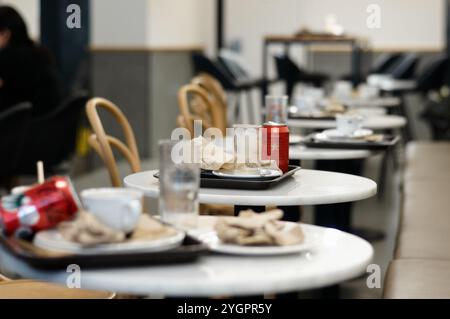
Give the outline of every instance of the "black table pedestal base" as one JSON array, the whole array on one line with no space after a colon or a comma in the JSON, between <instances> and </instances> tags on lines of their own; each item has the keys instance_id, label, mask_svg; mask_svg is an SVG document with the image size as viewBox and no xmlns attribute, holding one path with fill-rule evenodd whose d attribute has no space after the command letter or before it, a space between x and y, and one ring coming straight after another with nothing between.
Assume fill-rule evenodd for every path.
<instances>
[{"instance_id":1,"label":"black table pedestal base","mask_svg":"<svg viewBox=\"0 0 450 319\"><path fill-rule=\"evenodd\" d=\"M381 240L383 240L386 236L384 232L378 230L366 228L353 227L348 231L351 233L366 240L370 242L375 242Z\"/></svg>"}]
</instances>

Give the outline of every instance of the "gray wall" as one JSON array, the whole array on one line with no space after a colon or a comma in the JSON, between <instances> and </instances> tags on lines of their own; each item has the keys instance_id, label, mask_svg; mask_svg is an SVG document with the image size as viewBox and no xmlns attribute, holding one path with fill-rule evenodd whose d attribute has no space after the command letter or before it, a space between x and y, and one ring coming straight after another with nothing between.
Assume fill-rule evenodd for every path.
<instances>
[{"instance_id":1,"label":"gray wall","mask_svg":"<svg viewBox=\"0 0 450 319\"><path fill-rule=\"evenodd\" d=\"M190 61L191 51L157 51L141 50L131 51L103 50L91 52L91 75L92 95L106 98L118 105L128 118L134 130L141 158L154 157L157 153L157 140L170 137L171 131L176 127L176 118L178 114L177 91L182 85L188 83L193 76ZM112 135L122 137L119 127L113 119L105 114L103 118L106 131Z\"/></svg>"}]
</instances>

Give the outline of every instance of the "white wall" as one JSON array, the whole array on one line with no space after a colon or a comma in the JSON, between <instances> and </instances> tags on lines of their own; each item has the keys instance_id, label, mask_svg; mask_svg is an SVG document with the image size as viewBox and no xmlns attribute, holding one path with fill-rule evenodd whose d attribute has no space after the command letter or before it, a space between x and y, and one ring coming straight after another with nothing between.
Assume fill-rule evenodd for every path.
<instances>
[{"instance_id":1,"label":"white wall","mask_svg":"<svg viewBox=\"0 0 450 319\"><path fill-rule=\"evenodd\" d=\"M15 8L22 15L25 20L27 24L30 36L35 40L38 40L40 35L40 8L38 0L0 0L0 4L9 5Z\"/></svg>"},{"instance_id":2,"label":"white wall","mask_svg":"<svg viewBox=\"0 0 450 319\"><path fill-rule=\"evenodd\" d=\"M263 36L270 34L292 34L303 26L320 31L324 29L326 15L332 13L336 15L338 21L348 33L360 37L368 38L374 48L440 48L444 46L445 26L444 0L244 0L226 0L226 37L228 41L235 40L241 40L243 55L256 75L261 73ZM381 29L370 29L365 26L368 15L366 11L367 5L372 3L380 4L381 9Z\"/></svg>"},{"instance_id":3,"label":"white wall","mask_svg":"<svg viewBox=\"0 0 450 319\"><path fill-rule=\"evenodd\" d=\"M148 34L148 17L149 15L148 0L90 0L91 43L93 46L106 47L141 47L146 45Z\"/></svg>"},{"instance_id":4,"label":"white wall","mask_svg":"<svg viewBox=\"0 0 450 319\"><path fill-rule=\"evenodd\" d=\"M179 46L183 47L194 46L204 46L214 34L209 26L212 22L213 14L213 5L214 1L208 0L149 0L149 32L147 42L150 46L157 47L168 47Z\"/></svg>"},{"instance_id":5,"label":"white wall","mask_svg":"<svg viewBox=\"0 0 450 319\"><path fill-rule=\"evenodd\" d=\"M92 45L99 47L105 46L122 47L140 47L161 48L184 47L207 46L213 42L214 32L210 27L213 23L214 17L213 13L214 1L208 0L91 0L91 33Z\"/></svg>"}]
</instances>

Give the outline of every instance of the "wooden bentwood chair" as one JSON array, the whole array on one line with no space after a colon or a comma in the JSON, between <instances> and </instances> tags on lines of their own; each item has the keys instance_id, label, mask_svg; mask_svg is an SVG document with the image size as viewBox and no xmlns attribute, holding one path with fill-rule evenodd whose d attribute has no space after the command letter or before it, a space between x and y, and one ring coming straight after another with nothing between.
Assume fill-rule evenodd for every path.
<instances>
[{"instance_id":1,"label":"wooden bentwood chair","mask_svg":"<svg viewBox=\"0 0 450 319\"><path fill-rule=\"evenodd\" d=\"M203 131L209 128L218 128L225 137L227 127L226 120L226 96L220 83L212 77L206 74L203 74L194 78L190 84L184 86L179 90L178 95L180 114L177 119L178 126L188 129L192 137L194 137L194 120L202 120L202 127ZM200 213L203 215L233 215L234 211L233 206L213 204L200 204Z\"/></svg>"},{"instance_id":2,"label":"wooden bentwood chair","mask_svg":"<svg viewBox=\"0 0 450 319\"><path fill-rule=\"evenodd\" d=\"M194 120L202 120L202 129L205 130L209 128L218 128L224 135L226 131L226 122L223 110L218 103L214 103L206 90L199 86L194 84L187 84L180 88L178 95L178 101L181 117L178 117L178 122L179 126L187 128L194 138Z\"/></svg>"},{"instance_id":3,"label":"wooden bentwood chair","mask_svg":"<svg viewBox=\"0 0 450 319\"><path fill-rule=\"evenodd\" d=\"M115 298L115 293L99 291L95 291L80 289L70 289L63 286L32 280L12 280L0 274L0 299L111 299Z\"/></svg>"},{"instance_id":4,"label":"wooden bentwood chair","mask_svg":"<svg viewBox=\"0 0 450 319\"><path fill-rule=\"evenodd\" d=\"M106 99L97 97L91 99L87 102L86 109L87 116L94 132L88 139L90 146L97 152L104 162L108 170L113 187L122 187L122 182L116 160L114 156L112 147L116 148L125 158L128 162L133 173L141 171L141 165L138 151L134 133L127 119L121 110L114 104ZM99 107L103 108L111 113L118 122L123 131L125 139L125 143L116 138L106 134L98 112Z\"/></svg>"}]
</instances>

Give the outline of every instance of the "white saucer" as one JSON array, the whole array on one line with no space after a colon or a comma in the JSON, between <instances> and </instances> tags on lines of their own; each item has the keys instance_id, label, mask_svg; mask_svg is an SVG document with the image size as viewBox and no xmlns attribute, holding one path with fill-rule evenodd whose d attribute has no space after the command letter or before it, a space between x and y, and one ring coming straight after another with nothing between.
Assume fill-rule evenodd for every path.
<instances>
[{"instance_id":1,"label":"white saucer","mask_svg":"<svg viewBox=\"0 0 450 319\"><path fill-rule=\"evenodd\" d=\"M289 139L289 144L297 144L301 143L304 139L301 135L294 134L290 134Z\"/></svg>"},{"instance_id":2,"label":"white saucer","mask_svg":"<svg viewBox=\"0 0 450 319\"><path fill-rule=\"evenodd\" d=\"M219 253L234 255L261 256L287 255L292 254L296 254L307 251L310 251L319 245L322 239L313 231L309 225L301 224L301 226L305 236L304 241L300 244L284 246L247 246L224 243L218 238L216 231L213 230L200 233L196 232L188 233L191 235L206 244L210 250ZM297 225L297 223L291 222L282 222L285 226L287 230Z\"/></svg>"},{"instance_id":3,"label":"white saucer","mask_svg":"<svg viewBox=\"0 0 450 319\"><path fill-rule=\"evenodd\" d=\"M316 135L316 138L320 140L321 139L325 140L332 139L356 139L363 138L369 136L373 134L373 131L369 129L360 129L356 130L353 134L347 135L349 134L344 134L336 129L327 129L329 130L324 130L323 132Z\"/></svg>"},{"instance_id":4,"label":"white saucer","mask_svg":"<svg viewBox=\"0 0 450 319\"><path fill-rule=\"evenodd\" d=\"M268 178L277 177L282 175L282 172L279 170L267 168L268 169L264 168L259 170L255 170L255 172L246 171L224 170L219 170L211 172L216 176L219 177L241 179L251 179ZM258 173L260 172L264 172L264 174Z\"/></svg>"}]
</instances>

